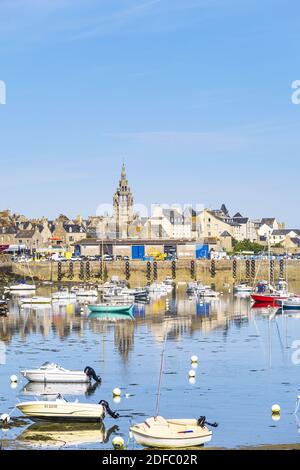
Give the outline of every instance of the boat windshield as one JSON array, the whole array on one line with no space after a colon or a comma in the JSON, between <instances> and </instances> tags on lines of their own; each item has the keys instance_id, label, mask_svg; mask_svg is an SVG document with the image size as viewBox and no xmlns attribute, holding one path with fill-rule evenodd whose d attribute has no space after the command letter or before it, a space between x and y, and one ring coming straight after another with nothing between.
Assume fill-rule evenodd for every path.
<instances>
[{"instance_id":1,"label":"boat windshield","mask_svg":"<svg viewBox=\"0 0 300 470\"><path fill-rule=\"evenodd\" d=\"M48 362L46 362L39 368L42 369L49 369L58 368L60 367L56 365L56 364Z\"/></svg>"}]
</instances>

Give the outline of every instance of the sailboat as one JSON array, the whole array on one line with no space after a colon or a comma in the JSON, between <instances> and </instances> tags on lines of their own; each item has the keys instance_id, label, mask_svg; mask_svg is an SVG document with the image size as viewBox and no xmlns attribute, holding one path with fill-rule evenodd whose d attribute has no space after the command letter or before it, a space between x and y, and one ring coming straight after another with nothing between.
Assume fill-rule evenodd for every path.
<instances>
[{"instance_id":1,"label":"sailboat","mask_svg":"<svg viewBox=\"0 0 300 470\"><path fill-rule=\"evenodd\" d=\"M280 279L275 287L271 285L271 277L270 273L271 263L271 253L270 238L268 241L268 248L269 270L269 282L259 282L256 287L255 292L250 296L255 303L273 306L277 306L279 301L288 299L291 295L288 291L288 284L287 280Z\"/></svg>"},{"instance_id":2,"label":"sailboat","mask_svg":"<svg viewBox=\"0 0 300 470\"><path fill-rule=\"evenodd\" d=\"M143 423L135 424L129 428L133 437L138 444L144 447L165 448L186 448L200 446L210 441L212 437L212 432L208 429L207 425L218 427L217 423L207 423L204 416L197 419L166 419L159 415L159 406L163 367L164 360L164 356L167 334L165 332L164 344L162 354L156 406L155 416L147 418Z\"/></svg>"}]
</instances>

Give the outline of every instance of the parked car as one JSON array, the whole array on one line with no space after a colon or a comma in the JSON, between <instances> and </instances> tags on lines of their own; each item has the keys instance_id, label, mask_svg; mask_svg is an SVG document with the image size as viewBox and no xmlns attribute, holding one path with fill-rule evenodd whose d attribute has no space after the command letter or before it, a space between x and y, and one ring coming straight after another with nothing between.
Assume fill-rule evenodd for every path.
<instances>
[{"instance_id":1,"label":"parked car","mask_svg":"<svg viewBox=\"0 0 300 470\"><path fill-rule=\"evenodd\" d=\"M113 261L114 260L113 256L109 255L108 256L107 254L103 256L104 261Z\"/></svg>"},{"instance_id":2,"label":"parked car","mask_svg":"<svg viewBox=\"0 0 300 470\"><path fill-rule=\"evenodd\" d=\"M70 259L70 261L75 262L80 262L82 259L82 257L78 256L72 256Z\"/></svg>"}]
</instances>

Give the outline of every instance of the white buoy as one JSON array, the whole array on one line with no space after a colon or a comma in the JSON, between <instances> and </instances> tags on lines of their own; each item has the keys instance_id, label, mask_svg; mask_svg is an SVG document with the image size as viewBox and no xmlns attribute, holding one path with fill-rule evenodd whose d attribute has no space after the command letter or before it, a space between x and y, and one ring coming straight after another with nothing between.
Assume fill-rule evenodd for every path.
<instances>
[{"instance_id":1,"label":"white buoy","mask_svg":"<svg viewBox=\"0 0 300 470\"><path fill-rule=\"evenodd\" d=\"M121 436L117 436L112 440L112 444L114 448L114 449L119 450L117 449L121 450L125 449L125 444L124 440Z\"/></svg>"},{"instance_id":2,"label":"white buoy","mask_svg":"<svg viewBox=\"0 0 300 470\"><path fill-rule=\"evenodd\" d=\"M190 370L189 372L189 376L190 378L194 378L196 376L196 372L194 370Z\"/></svg>"},{"instance_id":3,"label":"white buoy","mask_svg":"<svg viewBox=\"0 0 300 470\"><path fill-rule=\"evenodd\" d=\"M18 377L15 375L11 375L10 380L13 384L14 383L18 382Z\"/></svg>"},{"instance_id":4,"label":"white buoy","mask_svg":"<svg viewBox=\"0 0 300 470\"><path fill-rule=\"evenodd\" d=\"M191 362L194 363L198 363L198 357L196 355L192 355L194 356L191 356Z\"/></svg>"},{"instance_id":5,"label":"white buoy","mask_svg":"<svg viewBox=\"0 0 300 470\"><path fill-rule=\"evenodd\" d=\"M121 395L121 391L120 388L114 388L112 394L113 392L113 396L118 397L122 396Z\"/></svg>"},{"instance_id":6,"label":"white buoy","mask_svg":"<svg viewBox=\"0 0 300 470\"><path fill-rule=\"evenodd\" d=\"M189 382L191 385L195 385L196 381L196 378L195 377L191 377L189 378Z\"/></svg>"},{"instance_id":7,"label":"white buoy","mask_svg":"<svg viewBox=\"0 0 300 470\"><path fill-rule=\"evenodd\" d=\"M272 407L272 414L274 415L278 415L282 412L281 411L280 405L276 404L275 403Z\"/></svg>"},{"instance_id":8,"label":"white buoy","mask_svg":"<svg viewBox=\"0 0 300 470\"><path fill-rule=\"evenodd\" d=\"M10 417L9 415L4 413L4 415L3 413L0 417L0 419L3 423L8 424L10 421Z\"/></svg>"},{"instance_id":9,"label":"white buoy","mask_svg":"<svg viewBox=\"0 0 300 470\"><path fill-rule=\"evenodd\" d=\"M131 395L127 393L126 395L125 393L125 398L128 399L129 399Z\"/></svg>"}]
</instances>

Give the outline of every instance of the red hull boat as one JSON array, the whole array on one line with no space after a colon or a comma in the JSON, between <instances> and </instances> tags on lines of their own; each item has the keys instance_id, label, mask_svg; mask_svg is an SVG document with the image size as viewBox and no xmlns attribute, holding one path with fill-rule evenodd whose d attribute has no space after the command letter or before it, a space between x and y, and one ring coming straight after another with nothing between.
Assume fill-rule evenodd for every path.
<instances>
[{"instance_id":1,"label":"red hull boat","mask_svg":"<svg viewBox=\"0 0 300 470\"><path fill-rule=\"evenodd\" d=\"M277 294L279 295L273 294L275 295L269 294L254 294L251 296L253 300L257 303L265 305L277 305L277 301L282 300L286 300L288 297L288 295L283 295Z\"/></svg>"}]
</instances>

